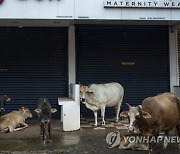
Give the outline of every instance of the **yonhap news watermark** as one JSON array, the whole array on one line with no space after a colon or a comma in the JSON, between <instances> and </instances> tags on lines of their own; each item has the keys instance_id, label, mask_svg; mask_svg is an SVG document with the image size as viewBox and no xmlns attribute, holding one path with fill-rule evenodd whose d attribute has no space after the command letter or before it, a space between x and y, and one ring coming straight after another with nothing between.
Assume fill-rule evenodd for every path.
<instances>
[{"instance_id":1,"label":"yonhap news watermark","mask_svg":"<svg viewBox=\"0 0 180 154\"><path fill-rule=\"evenodd\" d=\"M180 143L180 137L176 136L156 136L158 137L152 136L123 136L124 141L130 143L141 143L145 144L150 143L158 143L162 142L171 143Z\"/></svg>"},{"instance_id":2,"label":"yonhap news watermark","mask_svg":"<svg viewBox=\"0 0 180 154\"><path fill-rule=\"evenodd\" d=\"M135 134L137 135L129 134L131 135L126 135L122 136L119 131L114 131L116 132L110 132L106 137L106 142L109 148L112 148L118 145L123 141L126 143L132 143L143 144L158 143L162 142L167 143L175 143L179 144L180 142L180 137L178 136L161 136L163 135L157 136L145 136L139 135Z\"/></svg>"}]
</instances>

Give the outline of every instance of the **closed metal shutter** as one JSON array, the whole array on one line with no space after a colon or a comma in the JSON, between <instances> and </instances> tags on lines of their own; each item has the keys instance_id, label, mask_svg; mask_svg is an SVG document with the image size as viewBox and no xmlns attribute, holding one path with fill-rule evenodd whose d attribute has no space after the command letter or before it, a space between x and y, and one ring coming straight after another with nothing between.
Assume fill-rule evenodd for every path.
<instances>
[{"instance_id":1,"label":"closed metal shutter","mask_svg":"<svg viewBox=\"0 0 180 154\"><path fill-rule=\"evenodd\" d=\"M57 98L60 96L68 96L68 54L67 50L68 38L68 29L66 28L24 28L2 27L0 29L0 94L6 94L12 98L11 102L7 104L6 109L6 113L17 109L22 106L26 106L30 108L34 115L36 115L34 111L33 111L36 107L37 99L40 97L47 97L50 101L53 107L57 108L59 111L52 116L60 118L60 108L58 105Z\"/></svg>"},{"instance_id":2,"label":"closed metal shutter","mask_svg":"<svg viewBox=\"0 0 180 154\"><path fill-rule=\"evenodd\" d=\"M178 63L179 77L179 86L180 84L180 29L177 30L177 34L178 46Z\"/></svg>"},{"instance_id":3,"label":"closed metal shutter","mask_svg":"<svg viewBox=\"0 0 180 154\"><path fill-rule=\"evenodd\" d=\"M169 77L169 56L168 27L166 26L92 26L83 25L81 26L76 26L76 30L77 72L77 83L86 84L96 83L119 82L123 86L125 90L125 94L123 102L123 110L127 109L126 103L133 105L141 104L142 100L146 97L155 95L158 93L169 91L170 78ZM88 110L84 105L81 105L81 110L82 116L91 116L93 115L92 111ZM106 113L107 116L111 116L115 113L113 108L107 108Z\"/></svg>"}]
</instances>

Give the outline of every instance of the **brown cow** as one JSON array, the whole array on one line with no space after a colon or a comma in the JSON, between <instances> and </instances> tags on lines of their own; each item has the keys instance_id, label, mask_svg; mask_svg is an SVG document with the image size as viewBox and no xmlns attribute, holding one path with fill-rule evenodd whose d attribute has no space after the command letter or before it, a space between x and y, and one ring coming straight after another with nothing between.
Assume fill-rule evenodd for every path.
<instances>
[{"instance_id":1,"label":"brown cow","mask_svg":"<svg viewBox=\"0 0 180 154\"><path fill-rule=\"evenodd\" d=\"M177 132L178 132L178 136L180 136L180 101L178 97L171 93L164 93L160 94L157 94L159 95L153 97L149 97L143 100L142 105L136 106L138 107L133 107L128 104L129 106L129 111L125 112L123 112L119 115L122 117L129 117L130 123L128 130L131 132L135 132L136 129L140 129L139 130L142 135L149 136L158 136L160 132L160 131L164 131L166 136L167 134L168 136L169 131L175 128L176 128ZM164 148L166 148L168 144L167 142L168 141L164 142ZM152 149L152 145L151 145L150 149L151 151Z\"/></svg>"},{"instance_id":2,"label":"brown cow","mask_svg":"<svg viewBox=\"0 0 180 154\"><path fill-rule=\"evenodd\" d=\"M0 131L3 132L12 132L16 131L21 130L28 127L28 124L25 123L25 119L29 118L27 117L32 117L32 114L29 109L25 107L22 107L18 110L20 111L13 111L7 114L0 117Z\"/></svg>"}]
</instances>

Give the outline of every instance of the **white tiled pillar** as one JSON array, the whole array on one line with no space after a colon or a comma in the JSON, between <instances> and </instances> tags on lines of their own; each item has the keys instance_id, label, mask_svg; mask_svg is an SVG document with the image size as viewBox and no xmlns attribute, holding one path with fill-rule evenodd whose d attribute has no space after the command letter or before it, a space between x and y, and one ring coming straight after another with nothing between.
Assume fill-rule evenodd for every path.
<instances>
[{"instance_id":1,"label":"white tiled pillar","mask_svg":"<svg viewBox=\"0 0 180 154\"><path fill-rule=\"evenodd\" d=\"M69 86L71 83L75 83L76 81L76 59L75 44L75 27L74 25L70 25L68 31L68 67L69 75L68 73L69 77Z\"/></svg>"},{"instance_id":2,"label":"white tiled pillar","mask_svg":"<svg viewBox=\"0 0 180 154\"><path fill-rule=\"evenodd\" d=\"M178 42L177 37L177 30L175 26L170 26L169 29L169 55L170 71L170 92L173 92L174 94L174 86L179 86L178 83L179 85L178 80L178 45L177 40Z\"/></svg>"}]
</instances>

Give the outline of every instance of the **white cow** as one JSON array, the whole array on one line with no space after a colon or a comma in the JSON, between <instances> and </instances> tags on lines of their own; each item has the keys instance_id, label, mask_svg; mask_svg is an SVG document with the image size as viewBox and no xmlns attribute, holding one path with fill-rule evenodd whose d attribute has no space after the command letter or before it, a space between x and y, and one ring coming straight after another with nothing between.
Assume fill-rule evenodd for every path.
<instances>
[{"instance_id":1,"label":"white cow","mask_svg":"<svg viewBox=\"0 0 180 154\"><path fill-rule=\"evenodd\" d=\"M119 117L120 109L122 102L124 94L124 89L119 83L113 82L114 83L98 84L92 84L89 86L80 86L80 98L81 102L85 104L87 108L88 108L94 112L95 122L94 127L97 127L97 111L101 109L102 123L102 127L105 127L105 119L104 121L105 113L105 108L108 107L112 107L114 106L116 110L116 122L120 121L119 120Z\"/></svg>"}]
</instances>

